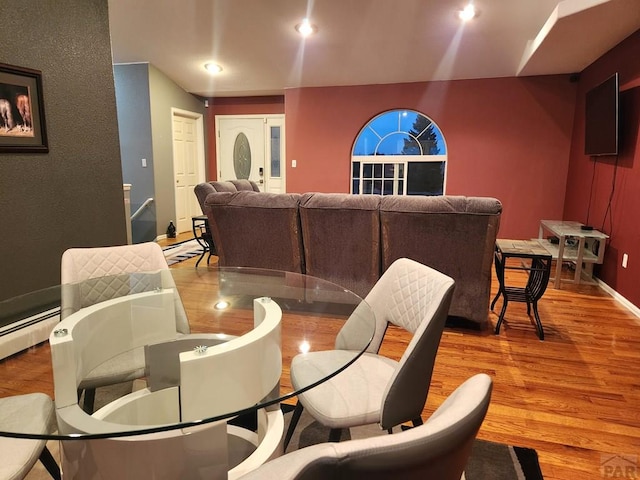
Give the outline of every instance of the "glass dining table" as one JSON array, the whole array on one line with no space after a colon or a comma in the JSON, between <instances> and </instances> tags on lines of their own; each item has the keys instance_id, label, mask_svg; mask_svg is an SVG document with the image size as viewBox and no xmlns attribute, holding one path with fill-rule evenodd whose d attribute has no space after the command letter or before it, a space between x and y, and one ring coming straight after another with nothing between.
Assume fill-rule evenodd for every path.
<instances>
[{"instance_id":1,"label":"glass dining table","mask_svg":"<svg viewBox=\"0 0 640 480\"><path fill-rule=\"evenodd\" d=\"M375 332L375 316L367 304L354 293L328 281L298 273L249 268L180 268L102 277L34 292L25 298L0 302L1 313L23 304L30 315L39 309L51 311L52 295L61 297L60 318L50 333L49 340L0 360L0 399L31 392L44 392L55 400L56 424L46 433L3 418L0 410L0 437L58 440L63 478L93 479L120 478L237 478L282 452L285 404L293 404L295 395L313 388L347 368L366 350ZM334 349L345 324L360 331L360 343L349 345L344 361L331 372L319 373L297 389L292 389L288 370L293 358L313 351ZM89 390L95 391L91 409L81 402Z\"/></svg>"}]
</instances>

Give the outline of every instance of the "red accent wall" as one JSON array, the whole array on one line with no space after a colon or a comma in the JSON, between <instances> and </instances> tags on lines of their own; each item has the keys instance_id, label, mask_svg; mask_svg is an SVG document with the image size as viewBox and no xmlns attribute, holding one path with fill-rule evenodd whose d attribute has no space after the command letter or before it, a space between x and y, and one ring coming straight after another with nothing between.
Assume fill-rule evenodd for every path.
<instances>
[{"instance_id":1,"label":"red accent wall","mask_svg":"<svg viewBox=\"0 0 640 480\"><path fill-rule=\"evenodd\" d=\"M596 270L599 278L635 305L640 307L640 214L640 63L637 58L640 51L640 29L588 67L581 73L578 89L575 120L570 156L564 213L564 219L586 222L588 211L590 224L610 235L605 252L604 264ZM620 122L619 157L588 157L584 155L584 101L586 92L616 72L620 75ZM628 268L623 269L621 263L624 252L629 255Z\"/></svg>"},{"instance_id":2,"label":"red accent wall","mask_svg":"<svg viewBox=\"0 0 640 480\"><path fill-rule=\"evenodd\" d=\"M351 148L358 132L372 117L386 110L404 108L420 111L434 120L443 132L448 149L447 194L495 196L502 201L504 210L500 230L501 238L528 238L537 236L539 219L560 219L586 222L589 208L589 223L611 235L607 247L604 264L596 268L597 276L634 304L640 306L640 187L640 63L636 60L640 47L640 30L584 70L578 82L572 82L567 75L364 86L287 89L284 97L212 98L208 110L210 177L215 178L215 114L286 113L287 192L349 192ZM614 157L599 157L595 163L583 154L584 136L584 93L616 71L621 75L621 150L617 163ZM622 253L629 254L628 269L621 269ZM295 158L298 167L290 167Z\"/></svg>"},{"instance_id":3,"label":"red accent wall","mask_svg":"<svg viewBox=\"0 0 640 480\"><path fill-rule=\"evenodd\" d=\"M217 137L215 129L215 115L244 115L267 114L283 114L285 110L284 107L284 96L262 96L260 97L220 97L208 98L209 106L207 110L207 115L206 122L207 126L208 152L208 180L217 180L216 143Z\"/></svg>"},{"instance_id":4,"label":"red accent wall","mask_svg":"<svg viewBox=\"0 0 640 480\"><path fill-rule=\"evenodd\" d=\"M499 235L504 238L529 238L537 236L540 219L560 219L563 212L577 85L566 75L539 77L488 79L384 85L290 89L285 92L287 192L349 192L351 149L359 130L374 116L389 109L404 108L420 111L430 117L441 128L447 144L448 158L446 193L454 195L493 196L501 200L504 208ZM298 167L292 169L290 161L295 159Z\"/></svg>"}]
</instances>

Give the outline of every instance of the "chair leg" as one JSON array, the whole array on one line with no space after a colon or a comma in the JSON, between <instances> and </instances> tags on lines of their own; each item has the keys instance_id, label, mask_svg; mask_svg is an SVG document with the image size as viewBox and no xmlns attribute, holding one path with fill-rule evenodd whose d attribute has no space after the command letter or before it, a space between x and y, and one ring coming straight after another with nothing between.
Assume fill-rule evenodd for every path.
<instances>
[{"instance_id":1,"label":"chair leg","mask_svg":"<svg viewBox=\"0 0 640 480\"><path fill-rule=\"evenodd\" d=\"M85 389L84 392L83 406L83 410L90 415L93 413L94 406L95 400L95 388Z\"/></svg>"},{"instance_id":2,"label":"chair leg","mask_svg":"<svg viewBox=\"0 0 640 480\"><path fill-rule=\"evenodd\" d=\"M56 480L61 480L61 473L58 465L51 453L46 446L45 446L40 455L39 459L40 461L52 477Z\"/></svg>"},{"instance_id":3,"label":"chair leg","mask_svg":"<svg viewBox=\"0 0 640 480\"><path fill-rule=\"evenodd\" d=\"M300 418L304 408L299 400L296 405L288 428L285 436L284 443L283 452L285 452L292 437L296 426Z\"/></svg>"},{"instance_id":4,"label":"chair leg","mask_svg":"<svg viewBox=\"0 0 640 480\"><path fill-rule=\"evenodd\" d=\"M412 428L417 427L423 424L423 421L421 417L415 418L417 419L412 420L412 426L405 425L401 425L401 431L406 431L411 429ZM392 433L391 429L390 428L387 432Z\"/></svg>"},{"instance_id":5,"label":"chair leg","mask_svg":"<svg viewBox=\"0 0 640 480\"><path fill-rule=\"evenodd\" d=\"M331 429L330 432L328 441L336 443L341 441L340 440L342 435L342 429L338 428L334 429Z\"/></svg>"}]
</instances>

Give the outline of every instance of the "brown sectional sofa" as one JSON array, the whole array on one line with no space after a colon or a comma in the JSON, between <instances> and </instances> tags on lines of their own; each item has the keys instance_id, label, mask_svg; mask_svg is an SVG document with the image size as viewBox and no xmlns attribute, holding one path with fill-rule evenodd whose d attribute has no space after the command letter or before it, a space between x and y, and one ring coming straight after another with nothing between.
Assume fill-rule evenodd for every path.
<instances>
[{"instance_id":1,"label":"brown sectional sofa","mask_svg":"<svg viewBox=\"0 0 640 480\"><path fill-rule=\"evenodd\" d=\"M449 316L468 320L482 329L487 326L493 254L502 208L499 200L487 197L442 196L438 197L406 196L364 196L345 194L306 193L302 195L259 193L253 191L209 192L203 205L217 249L220 266L244 266L268 268L304 273L332 281L364 297L382 274L395 259L402 257L411 258L446 273L457 282Z\"/></svg>"}]
</instances>

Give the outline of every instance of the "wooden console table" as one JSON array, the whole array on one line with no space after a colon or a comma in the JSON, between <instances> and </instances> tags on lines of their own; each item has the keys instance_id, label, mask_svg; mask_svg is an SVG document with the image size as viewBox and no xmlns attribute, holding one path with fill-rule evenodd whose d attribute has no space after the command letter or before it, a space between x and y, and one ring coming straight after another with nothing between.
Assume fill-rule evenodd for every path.
<instances>
[{"instance_id":1,"label":"wooden console table","mask_svg":"<svg viewBox=\"0 0 640 480\"><path fill-rule=\"evenodd\" d=\"M576 265L573 283L580 284L584 273L587 281L593 282L593 265L603 263L606 241L609 236L597 230L581 230L582 224L578 222L541 220L539 230L539 242L552 256L556 263L556 267L554 283L554 288L560 288L562 267L563 262L570 261ZM558 243L553 243L545 237L546 232L558 238Z\"/></svg>"}]
</instances>

